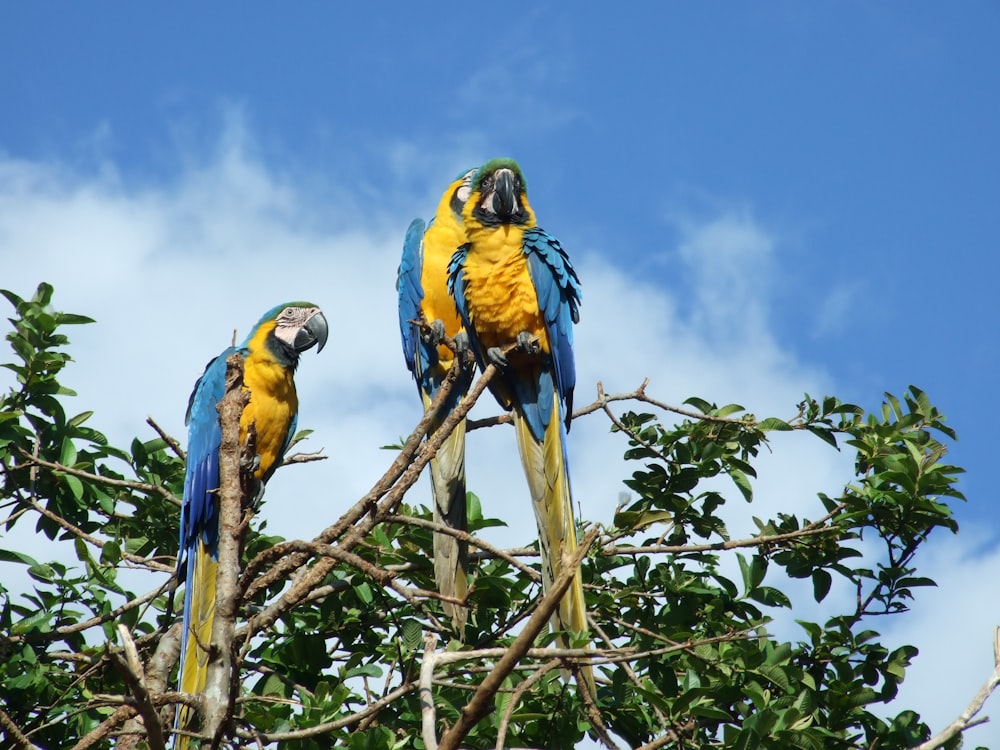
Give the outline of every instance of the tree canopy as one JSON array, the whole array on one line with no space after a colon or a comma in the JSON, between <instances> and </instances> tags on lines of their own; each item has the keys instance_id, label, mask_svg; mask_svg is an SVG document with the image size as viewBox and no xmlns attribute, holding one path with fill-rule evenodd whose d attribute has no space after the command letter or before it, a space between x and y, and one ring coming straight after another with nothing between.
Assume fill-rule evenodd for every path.
<instances>
[{"instance_id":1,"label":"tree canopy","mask_svg":"<svg viewBox=\"0 0 1000 750\"><path fill-rule=\"evenodd\" d=\"M13 352L2 364L16 375L16 385L0 399L0 514L5 532L24 523L65 550L60 560L43 560L0 537L0 563L22 569L24 585L0 582L0 733L16 748L163 747L170 744L176 704L221 710L222 721L203 747L380 748L573 748L587 736L609 748L905 748L931 741L933 732L913 710L882 718L918 649L909 645L888 649L875 629L880 617L904 617L917 589L935 584L917 568L919 550L934 530L958 530L948 503L963 498L955 485L961 469L944 461L953 432L925 392L911 385L901 397L888 394L873 414L833 396L790 399L789 418L759 417L738 406L692 396L679 407L663 403L641 387L629 394L603 394L573 417L606 420L635 471L623 480L630 493L612 518L582 522L580 560L593 641L557 649L546 625L560 587L542 596L536 539L517 549L495 549L476 533L503 521L485 516L474 494L469 495L472 560L468 626L461 640L452 630L433 583L431 512L406 496L460 411L428 440L426 417L394 452L384 476L347 511L319 520L311 540L287 540L263 533L246 493L235 492L237 554L231 561L233 615L227 640L212 643L215 662L233 664L215 707L175 691L180 631L174 572L184 468L184 447L151 421L149 436L116 447L94 426L95 414L70 408L73 393L61 380L69 356L66 327L94 321L53 309L51 287L43 283L30 299L2 291L14 310L6 338ZM855 467L840 491L737 530L726 526L727 505L754 502L755 462L775 431L852 453ZM822 602L836 582L857 591L849 606L816 622L797 618L797 637L785 641L768 630L775 617L789 621L810 602ZM596 702L579 693L568 675L589 662L599 681ZM958 747L971 715L942 730L927 746ZM491 377L492 364L463 403L470 408ZM487 430L506 420L504 415L470 425ZM221 480L238 489L245 478L238 474ZM298 453L285 464L316 458Z\"/></svg>"}]
</instances>

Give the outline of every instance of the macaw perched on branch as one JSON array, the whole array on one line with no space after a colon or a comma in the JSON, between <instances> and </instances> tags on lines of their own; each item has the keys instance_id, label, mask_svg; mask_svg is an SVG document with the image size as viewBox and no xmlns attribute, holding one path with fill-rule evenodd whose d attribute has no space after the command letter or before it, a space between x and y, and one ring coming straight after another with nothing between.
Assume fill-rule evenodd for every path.
<instances>
[{"instance_id":1,"label":"macaw perched on branch","mask_svg":"<svg viewBox=\"0 0 1000 750\"><path fill-rule=\"evenodd\" d=\"M422 219L413 219L407 232L397 278L399 320L404 356L417 385L426 412L455 359L451 349L441 343L445 336L463 341L464 330L448 288L448 264L458 247L466 242L461 213L470 192L475 168L458 175L443 194L434 217L426 228ZM461 421L445 441L430 463L434 522L467 532L467 511L465 469L465 420ZM466 596L468 543L448 534L435 532L433 536L435 576L440 594L461 600ZM463 398L470 384L472 374L463 370L427 435L432 434ZM444 602L443 606L459 635L463 633L467 615L466 607ZM421 331L420 319L430 327L430 332Z\"/></svg>"},{"instance_id":2,"label":"macaw perched on branch","mask_svg":"<svg viewBox=\"0 0 1000 750\"><path fill-rule=\"evenodd\" d=\"M462 215L468 242L454 256L449 268L449 285L481 368L494 362L500 369L489 386L502 407L511 409L522 463L527 478L539 532L543 586L546 591L559 572L563 554L577 548L565 439L570 423L575 376L572 325L578 321L578 307L581 298L580 283L566 253L555 238L537 226L535 216L527 198L525 181L517 163L509 159L496 159L479 168ZM584 634L588 630L582 583L578 572L554 616L554 625L561 630ZM592 696L596 697L592 671L588 667L582 671ZM513 344L518 346L507 355L503 350Z\"/></svg>"},{"instance_id":3,"label":"macaw perched on branch","mask_svg":"<svg viewBox=\"0 0 1000 750\"><path fill-rule=\"evenodd\" d=\"M263 316L239 347L230 347L210 361L190 396L186 419L189 429L187 462L180 527L180 546L177 565L177 582L186 582L179 677L180 691L196 696L205 688L212 628L215 612L219 533L219 454L222 432L216 407L225 394L226 358L237 351L244 357L244 387L251 395L240 421L240 441L245 441L249 425L255 425L258 460L254 472L260 498L265 484L281 462L296 429L298 402L293 376L301 353L316 345L320 351L328 339L328 324L321 310L310 302L294 302L277 306ZM189 727L194 715L189 707L178 708L176 727ZM188 739L180 736L176 747L187 748Z\"/></svg>"}]
</instances>

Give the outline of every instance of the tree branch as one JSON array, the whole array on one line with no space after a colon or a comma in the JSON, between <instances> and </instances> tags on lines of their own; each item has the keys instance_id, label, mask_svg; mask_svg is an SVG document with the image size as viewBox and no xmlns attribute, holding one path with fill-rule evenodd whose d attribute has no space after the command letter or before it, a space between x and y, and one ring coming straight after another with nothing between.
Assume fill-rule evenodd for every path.
<instances>
[{"instance_id":1,"label":"tree branch","mask_svg":"<svg viewBox=\"0 0 1000 750\"><path fill-rule=\"evenodd\" d=\"M177 507L181 507L182 501L163 486L130 480L121 480L89 472L46 460L21 450L22 454L29 463L53 471L67 474L106 486L133 490L149 494L156 494Z\"/></svg>"},{"instance_id":2,"label":"tree branch","mask_svg":"<svg viewBox=\"0 0 1000 750\"><path fill-rule=\"evenodd\" d=\"M458 405L422 445L414 457L412 453L421 442L457 377L458 367L452 366L434 401L394 462L392 467L374 487L332 526L322 532L314 541L330 543L342 536L337 546L348 551L361 542L374 526L384 521L395 509L444 441L466 415L496 372L496 365L490 364ZM291 585L278 600L250 620L248 626L250 635L271 625L284 612L293 607L324 579L335 564L331 558L321 560ZM302 565L307 557L301 556L293 565ZM278 563L269 574L286 567Z\"/></svg>"},{"instance_id":3,"label":"tree branch","mask_svg":"<svg viewBox=\"0 0 1000 750\"><path fill-rule=\"evenodd\" d=\"M136 707L142 718L149 750L164 750L164 737L159 715L151 700L136 647L126 626L120 623L117 628L122 641L125 659L116 653L108 652L111 662L123 678L135 700Z\"/></svg>"},{"instance_id":4,"label":"tree branch","mask_svg":"<svg viewBox=\"0 0 1000 750\"><path fill-rule=\"evenodd\" d=\"M563 567L550 589L542 598L521 632L480 685L469 702L462 710L457 721L442 737L438 750L457 750L459 744L477 722L493 708L492 700L506 678L527 652L535 638L547 624L568 588L582 561L599 533L599 527L595 526L588 531L572 557L563 556Z\"/></svg>"},{"instance_id":5,"label":"tree branch","mask_svg":"<svg viewBox=\"0 0 1000 750\"><path fill-rule=\"evenodd\" d=\"M235 696L234 639L239 600L237 585L239 577L241 551L247 527L243 522L243 509L251 495L248 490L253 479L249 469L256 452L254 425L247 430L247 444L241 447L240 434L241 417L251 395L243 388L243 358L238 352L227 357L226 391L218 406L222 437L219 454L219 524L217 592L204 697L204 731L211 739L211 748L218 748L231 721Z\"/></svg>"},{"instance_id":6,"label":"tree branch","mask_svg":"<svg viewBox=\"0 0 1000 750\"><path fill-rule=\"evenodd\" d=\"M0 728L7 737L12 743L11 747L15 750L39 750L20 730L8 714L0 707Z\"/></svg>"}]
</instances>

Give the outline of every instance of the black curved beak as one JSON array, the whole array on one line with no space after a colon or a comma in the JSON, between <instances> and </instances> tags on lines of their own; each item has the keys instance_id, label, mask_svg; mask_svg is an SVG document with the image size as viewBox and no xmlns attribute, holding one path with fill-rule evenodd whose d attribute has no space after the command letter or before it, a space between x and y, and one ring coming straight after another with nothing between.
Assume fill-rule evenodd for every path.
<instances>
[{"instance_id":1,"label":"black curved beak","mask_svg":"<svg viewBox=\"0 0 1000 750\"><path fill-rule=\"evenodd\" d=\"M495 174L495 196L494 207L496 215L504 221L510 221L518 210L519 206L514 174L511 169L499 169Z\"/></svg>"},{"instance_id":2,"label":"black curved beak","mask_svg":"<svg viewBox=\"0 0 1000 750\"><path fill-rule=\"evenodd\" d=\"M323 349L328 339L329 329L326 318L321 311L317 311L299 330L296 335L293 346L297 352L303 352L318 344L317 353Z\"/></svg>"}]
</instances>

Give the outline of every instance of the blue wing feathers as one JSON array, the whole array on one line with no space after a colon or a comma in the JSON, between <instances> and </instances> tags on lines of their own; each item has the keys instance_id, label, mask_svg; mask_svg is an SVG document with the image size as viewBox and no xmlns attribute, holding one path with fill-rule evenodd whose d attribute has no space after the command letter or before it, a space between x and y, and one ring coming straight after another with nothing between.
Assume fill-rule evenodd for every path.
<instances>
[{"instance_id":1,"label":"blue wing feathers","mask_svg":"<svg viewBox=\"0 0 1000 750\"><path fill-rule=\"evenodd\" d=\"M412 373L416 373L418 350L420 344L419 329L409 321L418 319L424 294L421 282L422 256L422 239L426 226L423 220L417 218L412 221L407 231L397 278L398 306L399 320L403 351L407 366Z\"/></svg>"},{"instance_id":2,"label":"blue wing feathers","mask_svg":"<svg viewBox=\"0 0 1000 750\"><path fill-rule=\"evenodd\" d=\"M203 374L196 384L190 399L186 420L189 427L188 464L190 468L186 474L184 494L185 501L181 515L181 546L178 561L178 577L184 580L188 560L200 535L213 556L217 553L218 533L218 510L210 493L219 486L218 454L221 441L221 431L216 406L223 396L225 388L226 358L237 350L231 347L208 363Z\"/></svg>"},{"instance_id":3,"label":"blue wing feathers","mask_svg":"<svg viewBox=\"0 0 1000 750\"><path fill-rule=\"evenodd\" d=\"M578 322L581 291L579 279L559 241L543 229L533 228L526 231L524 237L524 250L549 339L552 367L555 372L555 384L549 379L539 379L539 401L547 390L556 387L565 405L567 430L572 409L573 391L575 387L575 364L573 350L573 324ZM539 403L541 422L537 425L543 433L551 411L551 398L545 398L546 404Z\"/></svg>"}]
</instances>

